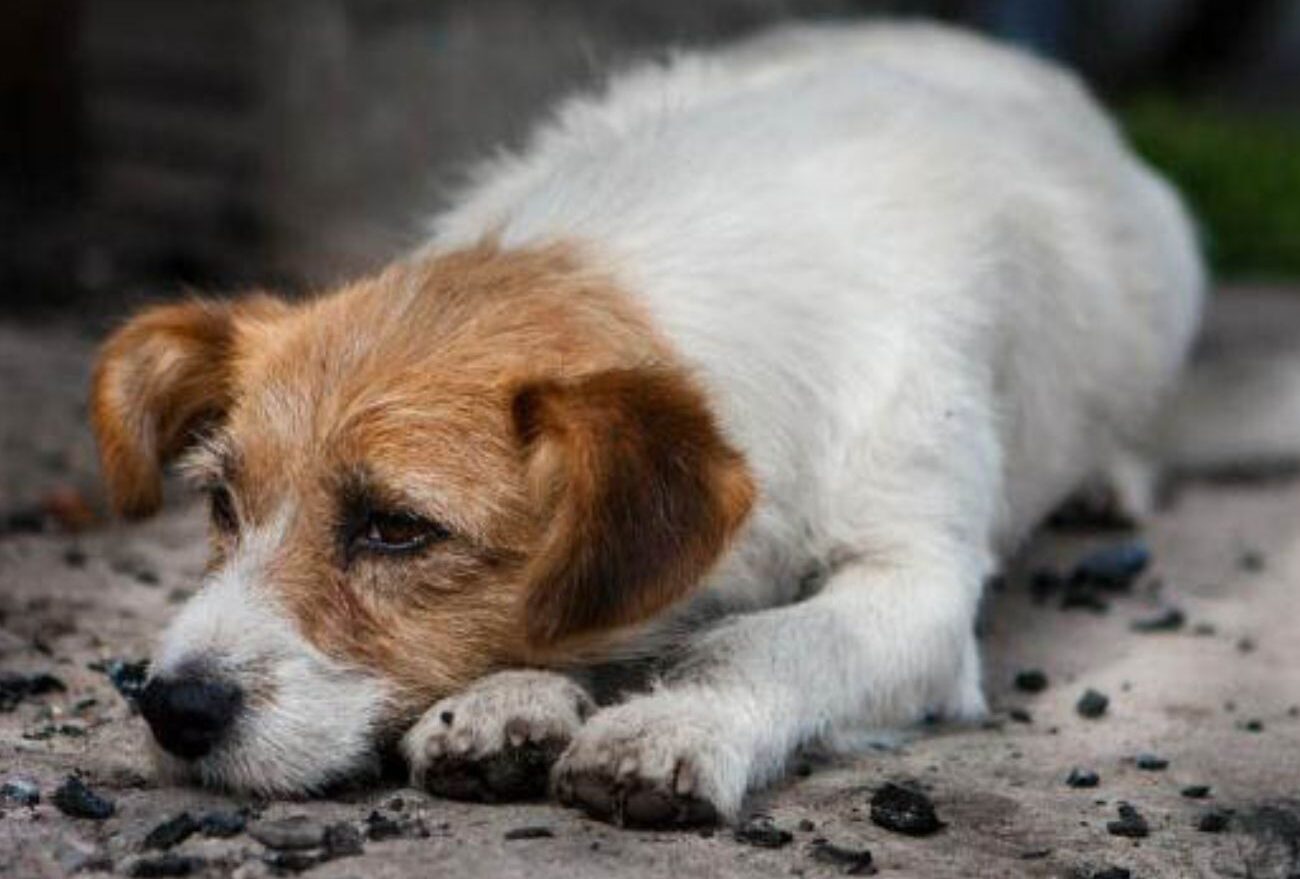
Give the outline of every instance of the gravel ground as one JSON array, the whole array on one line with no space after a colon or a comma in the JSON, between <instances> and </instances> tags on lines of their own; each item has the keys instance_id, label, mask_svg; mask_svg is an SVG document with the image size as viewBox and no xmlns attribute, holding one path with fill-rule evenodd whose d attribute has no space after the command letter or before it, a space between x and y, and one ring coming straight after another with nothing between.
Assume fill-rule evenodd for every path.
<instances>
[{"instance_id":1,"label":"gravel ground","mask_svg":"<svg viewBox=\"0 0 1300 879\"><path fill-rule=\"evenodd\" d=\"M1065 588L1041 574L1046 566L1066 573L1087 549L1135 539L1115 534L1043 538L991 596L985 620L986 670L994 716L980 728L940 729L856 759L798 761L796 773L751 803L772 820L744 834L621 832L550 805L478 806L450 803L407 789L364 790L329 800L263 803L158 784L144 755L144 726L96 664L147 657L151 639L196 583L205 555L203 515L182 495L156 520L130 526L105 522L81 406L92 342L71 329L0 326L0 673L56 676L64 690L39 677L5 678L0 711L0 861L0 876L25 877L103 871L124 875L264 876L306 869L312 877L463 876L828 876L879 869L880 875L1072 877L1164 876L1292 877L1300 871L1300 481L1190 485L1142 534L1155 560L1129 589ZM1233 343L1294 344L1300 339L1300 298L1234 297L1218 321ZM894 832L872 823L872 798L890 781L929 794L943 827L923 837ZM66 777L73 773L116 806L107 820L68 817L53 804ZM1085 719L1076 705L1089 688L1108 697L1104 714ZM223 838L207 835L207 830L243 818L248 828ZM1074 768L1097 774L1095 787L1066 784ZM39 805L22 805L26 781L40 789ZM185 811L193 820L154 830ZM274 849L296 840L312 849Z\"/></svg>"}]
</instances>

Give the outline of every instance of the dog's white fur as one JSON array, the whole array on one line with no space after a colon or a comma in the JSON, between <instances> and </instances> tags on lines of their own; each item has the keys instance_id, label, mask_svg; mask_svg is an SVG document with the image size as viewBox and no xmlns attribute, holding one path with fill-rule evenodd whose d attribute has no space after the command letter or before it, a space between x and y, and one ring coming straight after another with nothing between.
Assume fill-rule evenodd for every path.
<instances>
[{"instance_id":1,"label":"dog's white fur","mask_svg":"<svg viewBox=\"0 0 1300 879\"><path fill-rule=\"evenodd\" d=\"M1070 74L976 37L927 25L785 27L721 51L684 54L613 80L603 95L568 102L523 152L488 165L457 208L437 219L432 249L463 245L494 231L508 247L571 238L585 243L645 306L706 387L728 436L745 454L761 486L760 506L699 599L742 611L690 642L686 658L653 692L600 712L579 731L557 769L558 779L592 773L710 799L726 817L736 815L746 790L778 773L795 746L848 729L906 725L929 711L970 718L984 710L973 624L980 593L998 554L1014 547L1052 506L1089 478L1116 477L1128 502L1141 507L1152 424L1175 384L1199 321L1204 278L1191 226L1175 194L1130 152L1106 117ZM405 748L419 767L432 722L416 727ZM817 594L806 596L806 574L827 570ZM464 716L457 722L501 726L500 718Z\"/></svg>"}]
</instances>

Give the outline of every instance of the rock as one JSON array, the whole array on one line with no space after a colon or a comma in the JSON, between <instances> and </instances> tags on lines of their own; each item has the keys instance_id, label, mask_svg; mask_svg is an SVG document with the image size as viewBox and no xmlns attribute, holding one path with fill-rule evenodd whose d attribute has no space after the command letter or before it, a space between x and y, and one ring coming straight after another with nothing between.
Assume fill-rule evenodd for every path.
<instances>
[{"instance_id":1,"label":"rock","mask_svg":"<svg viewBox=\"0 0 1300 879\"><path fill-rule=\"evenodd\" d=\"M1142 633L1155 633L1176 631L1182 628L1186 621L1185 613L1179 608L1167 608L1162 614L1132 622L1130 628L1134 631Z\"/></svg>"},{"instance_id":2,"label":"rock","mask_svg":"<svg viewBox=\"0 0 1300 879\"><path fill-rule=\"evenodd\" d=\"M1071 770L1066 780L1067 785L1073 788L1094 788L1098 786L1100 778L1097 772L1076 767Z\"/></svg>"},{"instance_id":3,"label":"rock","mask_svg":"<svg viewBox=\"0 0 1300 879\"><path fill-rule=\"evenodd\" d=\"M1127 803L1119 803L1118 808L1119 819L1108 822L1106 826L1110 834L1130 838L1143 838L1149 834L1149 826L1146 820L1134 807Z\"/></svg>"},{"instance_id":4,"label":"rock","mask_svg":"<svg viewBox=\"0 0 1300 879\"><path fill-rule=\"evenodd\" d=\"M926 795L917 790L888 782L876 792L871 800L871 818L874 823L886 829L913 836L925 836L940 830L945 825L938 818L933 804Z\"/></svg>"},{"instance_id":5,"label":"rock","mask_svg":"<svg viewBox=\"0 0 1300 879\"><path fill-rule=\"evenodd\" d=\"M1264 729L1264 725L1262 720L1256 718L1248 720L1242 725L1242 729L1248 732L1255 733L1261 733Z\"/></svg>"},{"instance_id":6,"label":"rock","mask_svg":"<svg viewBox=\"0 0 1300 879\"><path fill-rule=\"evenodd\" d=\"M1093 873L1091 879L1131 879L1132 875L1129 869L1118 867L1109 867Z\"/></svg>"},{"instance_id":7,"label":"rock","mask_svg":"<svg viewBox=\"0 0 1300 879\"><path fill-rule=\"evenodd\" d=\"M1015 687L1022 692L1035 693L1041 692L1047 688L1049 682L1045 673L1037 669L1029 669L1018 672L1014 680Z\"/></svg>"},{"instance_id":8,"label":"rock","mask_svg":"<svg viewBox=\"0 0 1300 879\"><path fill-rule=\"evenodd\" d=\"M206 813L199 819L199 828L203 835L212 838L226 838L236 836L245 830L247 819L245 814L241 812L217 810Z\"/></svg>"},{"instance_id":9,"label":"rock","mask_svg":"<svg viewBox=\"0 0 1300 879\"><path fill-rule=\"evenodd\" d=\"M836 867L845 875L865 876L874 875L877 871L873 862L873 855L869 849L850 849L836 845L823 838L818 838L813 840L809 847L809 854L814 861Z\"/></svg>"},{"instance_id":10,"label":"rock","mask_svg":"<svg viewBox=\"0 0 1300 879\"><path fill-rule=\"evenodd\" d=\"M1109 698L1097 690L1088 688L1076 703L1076 711L1085 718L1094 719L1101 717L1106 712L1109 702Z\"/></svg>"},{"instance_id":11,"label":"rock","mask_svg":"<svg viewBox=\"0 0 1300 879\"><path fill-rule=\"evenodd\" d=\"M1113 545L1091 552L1077 562L1070 575L1070 581L1108 591L1126 591L1147 568L1151 559L1150 550L1143 541L1132 541Z\"/></svg>"},{"instance_id":12,"label":"rock","mask_svg":"<svg viewBox=\"0 0 1300 879\"><path fill-rule=\"evenodd\" d=\"M264 854L262 860L275 873L297 873L305 871L317 866L322 863L322 856L314 852L297 850L274 850Z\"/></svg>"},{"instance_id":13,"label":"rock","mask_svg":"<svg viewBox=\"0 0 1300 879\"><path fill-rule=\"evenodd\" d=\"M363 854L364 848L362 835L353 825L347 822L339 822L326 827L323 836L323 853L325 857L331 859Z\"/></svg>"},{"instance_id":14,"label":"rock","mask_svg":"<svg viewBox=\"0 0 1300 879\"><path fill-rule=\"evenodd\" d=\"M554 838L554 833L550 828L543 826L526 826L510 829L503 834L503 838L509 841L550 838Z\"/></svg>"},{"instance_id":15,"label":"rock","mask_svg":"<svg viewBox=\"0 0 1300 879\"><path fill-rule=\"evenodd\" d=\"M145 837L142 844L145 849L168 849L182 842L200 829L199 823L187 812L182 812L176 816L154 827Z\"/></svg>"},{"instance_id":16,"label":"rock","mask_svg":"<svg viewBox=\"0 0 1300 879\"><path fill-rule=\"evenodd\" d=\"M322 845L325 831L321 825L301 815L276 820L260 821L248 828L249 835L259 842L271 849L284 850L298 850L316 848Z\"/></svg>"},{"instance_id":17,"label":"rock","mask_svg":"<svg viewBox=\"0 0 1300 879\"><path fill-rule=\"evenodd\" d=\"M38 784L32 779L19 776L15 776L6 780L0 787L0 801L9 804L29 807L37 805L40 800L40 792Z\"/></svg>"},{"instance_id":18,"label":"rock","mask_svg":"<svg viewBox=\"0 0 1300 879\"><path fill-rule=\"evenodd\" d=\"M1201 799L1209 796L1211 789L1209 785L1191 785L1183 788L1180 793L1184 797L1192 799Z\"/></svg>"},{"instance_id":19,"label":"rock","mask_svg":"<svg viewBox=\"0 0 1300 879\"><path fill-rule=\"evenodd\" d=\"M1205 812L1199 818L1196 825L1197 831L1208 833L1220 833L1227 829L1231 820L1231 811L1216 808Z\"/></svg>"},{"instance_id":20,"label":"rock","mask_svg":"<svg viewBox=\"0 0 1300 879\"><path fill-rule=\"evenodd\" d=\"M88 787L77 776L68 776L51 797L51 802L62 812L70 817L94 820L105 820L115 813L115 803L97 794Z\"/></svg>"},{"instance_id":21,"label":"rock","mask_svg":"<svg viewBox=\"0 0 1300 879\"><path fill-rule=\"evenodd\" d=\"M798 821L797 829L802 832L812 832L816 827L815 823L809 819L805 818Z\"/></svg>"},{"instance_id":22,"label":"rock","mask_svg":"<svg viewBox=\"0 0 1300 879\"><path fill-rule=\"evenodd\" d=\"M1021 708L1013 708L1007 713L1012 721L1024 724L1032 724L1033 720L1032 714L1028 710Z\"/></svg>"},{"instance_id":23,"label":"rock","mask_svg":"<svg viewBox=\"0 0 1300 879\"><path fill-rule=\"evenodd\" d=\"M763 815L754 815L735 829L734 837L737 842L758 847L776 849L788 845L793 839L793 835L790 831L777 827L770 816Z\"/></svg>"},{"instance_id":24,"label":"rock","mask_svg":"<svg viewBox=\"0 0 1300 879\"><path fill-rule=\"evenodd\" d=\"M1138 769L1149 771L1162 771L1168 767L1169 761L1166 759L1150 753L1141 753L1135 759L1135 764Z\"/></svg>"},{"instance_id":25,"label":"rock","mask_svg":"<svg viewBox=\"0 0 1300 879\"><path fill-rule=\"evenodd\" d=\"M145 879L152 877L185 877L202 870L206 865L206 861L200 857L168 852L160 855L141 857L130 863L124 871L130 876Z\"/></svg>"},{"instance_id":26,"label":"rock","mask_svg":"<svg viewBox=\"0 0 1300 879\"><path fill-rule=\"evenodd\" d=\"M133 703L138 699L146 684L149 666L148 659L131 661L118 658L99 662L92 662L88 666L91 670L98 671L106 675L114 687L124 698Z\"/></svg>"},{"instance_id":27,"label":"rock","mask_svg":"<svg viewBox=\"0 0 1300 879\"><path fill-rule=\"evenodd\" d=\"M47 673L19 674L13 673L0 674L0 712L11 712L23 701L31 697L66 691L66 687L60 679Z\"/></svg>"},{"instance_id":28,"label":"rock","mask_svg":"<svg viewBox=\"0 0 1300 879\"><path fill-rule=\"evenodd\" d=\"M372 811L365 820L367 825L366 834L370 840L376 841L402 836L402 829L396 820L377 811Z\"/></svg>"}]
</instances>

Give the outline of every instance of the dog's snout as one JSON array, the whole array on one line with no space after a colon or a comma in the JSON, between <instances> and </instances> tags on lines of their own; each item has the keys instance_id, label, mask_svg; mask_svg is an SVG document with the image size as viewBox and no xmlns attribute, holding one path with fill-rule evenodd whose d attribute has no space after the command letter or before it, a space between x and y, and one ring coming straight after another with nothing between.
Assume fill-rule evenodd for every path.
<instances>
[{"instance_id":1,"label":"dog's snout","mask_svg":"<svg viewBox=\"0 0 1300 879\"><path fill-rule=\"evenodd\" d=\"M155 678L145 688L139 700L140 709L159 745L171 754L186 759L197 759L209 753L231 727L242 705L243 695L239 686L228 680L205 673L171 678Z\"/></svg>"}]
</instances>

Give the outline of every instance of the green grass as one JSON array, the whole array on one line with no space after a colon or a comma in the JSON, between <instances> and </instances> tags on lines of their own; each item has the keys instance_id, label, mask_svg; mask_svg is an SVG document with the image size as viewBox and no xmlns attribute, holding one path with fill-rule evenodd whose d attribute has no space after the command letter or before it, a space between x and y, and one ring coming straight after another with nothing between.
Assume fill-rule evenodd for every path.
<instances>
[{"instance_id":1,"label":"green grass","mask_svg":"<svg viewBox=\"0 0 1300 879\"><path fill-rule=\"evenodd\" d=\"M1121 109L1121 117L1137 150L1177 184L1199 218L1211 264L1220 278L1285 280L1300 278L1300 119L1178 103L1171 99L1155 97L1139 100Z\"/></svg>"}]
</instances>

